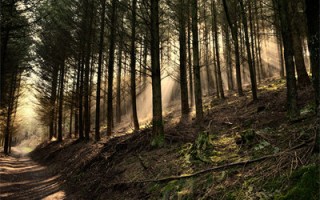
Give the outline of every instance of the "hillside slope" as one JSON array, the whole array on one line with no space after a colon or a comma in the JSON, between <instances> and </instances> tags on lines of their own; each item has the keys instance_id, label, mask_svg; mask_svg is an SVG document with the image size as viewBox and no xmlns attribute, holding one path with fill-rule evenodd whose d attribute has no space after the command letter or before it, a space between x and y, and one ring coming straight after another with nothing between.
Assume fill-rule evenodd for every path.
<instances>
[{"instance_id":1,"label":"hillside slope","mask_svg":"<svg viewBox=\"0 0 320 200\"><path fill-rule=\"evenodd\" d=\"M49 168L52 174L60 174L67 199L275 199L319 199L319 154L314 152L314 139L316 131L316 119L313 107L312 89L304 89L299 91L299 106L301 110L301 116L297 119L289 121L286 118L286 101L285 82L281 80L266 81L263 86L259 88L259 101L255 103L251 102L249 96L237 97L231 93L226 100L220 100L209 97L205 97L205 119L201 125L195 124L192 118L179 123L177 110L169 112L165 119L166 146L162 148L154 148L149 145L151 130L149 126L138 132L115 137L109 139L105 138L99 143L67 139L62 143L46 143L41 145L30 154L33 159Z\"/></svg>"}]
</instances>

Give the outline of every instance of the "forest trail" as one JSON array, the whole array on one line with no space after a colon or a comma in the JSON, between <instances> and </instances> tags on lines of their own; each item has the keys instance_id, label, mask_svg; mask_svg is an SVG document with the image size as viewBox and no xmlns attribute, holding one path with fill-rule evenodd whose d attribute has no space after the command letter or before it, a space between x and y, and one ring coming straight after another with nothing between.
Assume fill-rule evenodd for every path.
<instances>
[{"instance_id":1,"label":"forest trail","mask_svg":"<svg viewBox=\"0 0 320 200\"><path fill-rule=\"evenodd\" d=\"M39 199L63 199L65 195L61 187L61 181L58 180L60 176L51 174L47 167L41 165L35 162L26 154L24 154L22 150L17 147L13 147L11 156L5 157L0 157L0 199L4 200L7 199L21 200L26 199L26 200Z\"/></svg>"}]
</instances>

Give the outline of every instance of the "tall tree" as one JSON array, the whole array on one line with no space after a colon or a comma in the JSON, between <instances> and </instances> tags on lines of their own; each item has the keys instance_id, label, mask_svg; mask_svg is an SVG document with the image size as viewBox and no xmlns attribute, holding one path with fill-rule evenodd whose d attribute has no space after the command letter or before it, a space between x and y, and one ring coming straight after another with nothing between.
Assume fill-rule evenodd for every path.
<instances>
[{"instance_id":1,"label":"tall tree","mask_svg":"<svg viewBox=\"0 0 320 200\"><path fill-rule=\"evenodd\" d=\"M93 21L94 15L93 17L94 9L94 1L92 0L85 0L85 20L86 24L85 41L86 45L85 46L85 60L84 81L84 88L83 86L84 92L84 120L85 124L84 128L85 134L85 139L88 140L90 139L90 129L91 125L90 116L90 96L91 98L89 82L90 84L90 69L91 67L90 62L92 50L92 46L91 42L93 33Z\"/></svg>"},{"instance_id":2,"label":"tall tree","mask_svg":"<svg viewBox=\"0 0 320 200\"><path fill-rule=\"evenodd\" d=\"M153 134L152 145L157 146L162 146L164 143L164 131L162 115L162 105L161 84L160 61L160 47L159 24L159 0L151 0L151 54L152 76L152 90L153 98L152 96L153 102Z\"/></svg>"},{"instance_id":3,"label":"tall tree","mask_svg":"<svg viewBox=\"0 0 320 200\"><path fill-rule=\"evenodd\" d=\"M193 78L192 67L193 66L191 56L191 22L190 18L191 13L190 11L191 9L190 4L190 0L188 0L187 3L188 7L187 8L188 17L187 18L188 21L187 22L188 42L188 63L189 81L190 100L190 104L191 108L193 106L194 98L193 82Z\"/></svg>"},{"instance_id":4,"label":"tall tree","mask_svg":"<svg viewBox=\"0 0 320 200\"><path fill-rule=\"evenodd\" d=\"M312 72L312 75L313 85L316 92L316 105L319 105L320 97L319 99L320 92L319 88L320 80L319 56L319 48L320 38L319 29L320 31L319 24L320 13L319 10L319 1L307 0L305 0L306 6L306 12L308 31L308 46L310 54L310 60Z\"/></svg>"},{"instance_id":5,"label":"tall tree","mask_svg":"<svg viewBox=\"0 0 320 200\"><path fill-rule=\"evenodd\" d=\"M302 28L301 19L302 17L298 10L298 6L296 2L290 2L289 5L290 7L289 12L291 20L291 24L290 24L292 32L293 44L294 58L296 69L296 70L298 77L298 85L299 87L303 87L307 86L311 84L310 79L307 72L304 59L302 43Z\"/></svg>"},{"instance_id":6,"label":"tall tree","mask_svg":"<svg viewBox=\"0 0 320 200\"><path fill-rule=\"evenodd\" d=\"M29 47L31 44L31 39L29 36L31 32L30 25L23 12L18 9L18 3L14 0L10 0L6 1L1 1L1 9L0 16L1 20L0 27L1 39L0 46L0 132L4 134L4 154L10 154L11 140L14 133L13 126L14 128L14 120L20 94L21 77L23 73L27 71L26 61L29 54ZM21 2L22 5L25 2Z\"/></svg>"},{"instance_id":7,"label":"tall tree","mask_svg":"<svg viewBox=\"0 0 320 200\"><path fill-rule=\"evenodd\" d=\"M202 120L203 116L202 94L201 81L200 73L199 54L199 47L198 40L199 42L198 35L198 4L197 0L191 0L192 16L192 34L193 38L192 42L193 46L193 63L194 83L195 104L196 106L196 118L199 123Z\"/></svg>"},{"instance_id":8,"label":"tall tree","mask_svg":"<svg viewBox=\"0 0 320 200\"><path fill-rule=\"evenodd\" d=\"M136 12L137 2L136 0L132 0L132 10L131 29L131 50L130 54L131 60L130 66L131 72L131 93L132 113L134 127L134 130L139 130L139 125L137 113L136 100L136 51L135 47L136 33Z\"/></svg>"},{"instance_id":9,"label":"tall tree","mask_svg":"<svg viewBox=\"0 0 320 200\"><path fill-rule=\"evenodd\" d=\"M117 7L117 0L112 0L111 17L110 19L111 23L109 41L109 53L108 74L108 87L107 108L107 135L111 137L112 132L113 120L113 87L114 67L114 58L116 34L117 19L116 15Z\"/></svg>"},{"instance_id":10,"label":"tall tree","mask_svg":"<svg viewBox=\"0 0 320 200\"><path fill-rule=\"evenodd\" d=\"M234 90L233 75L232 61L231 52L231 47L230 36L229 27L225 25L223 26L225 38L224 46L225 44L224 50L225 60L227 67L227 71L228 85L228 89L230 90Z\"/></svg>"},{"instance_id":11,"label":"tall tree","mask_svg":"<svg viewBox=\"0 0 320 200\"><path fill-rule=\"evenodd\" d=\"M220 58L219 49L220 48L219 45L218 31L217 18L217 12L215 0L211 0L211 4L212 20L212 29L215 45L215 50L212 52L215 52L216 56L217 76L217 87L220 94L219 96L223 99L225 98L223 86L223 82L221 72Z\"/></svg>"},{"instance_id":12,"label":"tall tree","mask_svg":"<svg viewBox=\"0 0 320 200\"><path fill-rule=\"evenodd\" d=\"M186 18L187 20L184 10L189 7L188 6L185 1L186 0L179 0L179 43L180 49L179 47L180 57L180 82L181 102L181 112L183 117L187 115L188 115L189 111L188 94L187 82L186 63L186 57L187 53L186 44Z\"/></svg>"},{"instance_id":13,"label":"tall tree","mask_svg":"<svg viewBox=\"0 0 320 200\"><path fill-rule=\"evenodd\" d=\"M62 58L60 66L60 78L59 99L59 111L58 128L58 138L57 138L59 142L62 142L63 138L63 131L62 127L63 119L63 110L64 92L64 86L65 68L64 58Z\"/></svg>"},{"instance_id":14,"label":"tall tree","mask_svg":"<svg viewBox=\"0 0 320 200\"><path fill-rule=\"evenodd\" d=\"M239 41L238 36L238 31L237 22L232 22L229 11L229 8L227 4L226 0L222 0L225 13L227 21L231 30L231 33L235 49L236 70L236 72L237 88L239 96L243 96L242 82L241 78L240 59Z\"/></svg>"},{"instance_id":15,"label":"tall tree","mask_svg":"<svg viewBox=\"0 0 320 200\"><path fill-rule=\"evenodd\" d=\"M116 122L119 123L121 122L121 117L122 113L121 108L121 83L122 65L122 57L123 51L122 49L123 43L124 42L120 41L118 52L118 60L117 77L117 81L116 85L117 89L116 98Z\"/></svg>"},{"instance_id":16,"label":"tall tree","mask_svg":"<svg viewBox=\"0 0 320 200\"><path fill-rule=\"evenodd\" d=\"M319 20L320 16L319 7L319 1L307 0L305 0L306 8L306 12L308 31L308 46L310 54L310 60L312 72L312 80L315 91L315 100L317 108L317 119L319 125L320 122L320 81L319 54L320 33L319 32L320 28L319 27ZM317 133L315 147L315 151L319 152L320 150L320 129L318 125L318 129Z\"/></svg>"},{"instance_id":17,"label":"tall tree","mask_svg":"<svg viewBox=\"0 0 320 200\"><path fill-rule=\"evenodd\" d=\"M279 0L280 18L281 26L281 30L283 41L285 62L286 68L287 90L287 114L289 118L294 118L298 116L299 112L297 104L297 96L296 81L294 67L293 54L292 35L292 31L290 25L290 20L288 12L289 7L288 4L288 0Z\"/></svg>"},{"instance_id":18,"label":"tall tree","mask_svg":"<svg viewBox=\"0 0 320 200\"><path fill-rule=\"evenodd\" d=\"M257 91L256 74L255 69L253 65L253 60L252 58L250 45L248 29L246 12L245 11L244 7L243 0L239 0L241 10L243 26L244 26L245 39L247 54L249 68L251 84L251 89L252 93L253 101L255 101L258 99L257 95Z\"/></svg>"},{"instance_id":19,"label":"tall tree","mask_svg":"<svg viewBox=\"0 0 320 200\"><path fill-rule=\"evenodd\" d=\"M101 14L100 21L101 19L100 26L100 36L99 49L98 68L97 80L96 99L96 110L95 129L95 140L98 141L100 140L100 108L101 88L101 82L102 68L102 64L104 45L104 38L105 20L106 0L101 0Z\"/></svg>"},{"instance_id":20,"label":"tall tree","mask_svg":"<svg viewBox=\"0 0 320 200\"><path fill-rule=\"evenodd\" d=\"M54 128L55 110L56 96L57 90L58 72L58 67L54 67L52 71L52 75L51 77L52 81L51 86L50 106L50 111L49 115L50 119L49 130L49 140L51 140L53 138L54 134Z\"/></svg>"}]
</instances>

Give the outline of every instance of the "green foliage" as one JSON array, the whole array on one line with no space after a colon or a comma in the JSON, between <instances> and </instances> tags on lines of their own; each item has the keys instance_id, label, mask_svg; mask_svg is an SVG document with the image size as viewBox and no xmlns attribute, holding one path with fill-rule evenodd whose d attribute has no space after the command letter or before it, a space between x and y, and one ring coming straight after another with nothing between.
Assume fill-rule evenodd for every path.
<instances>
[{"instance_id":1,"label":"green foliage","mask_svg":"<svg viewBox=\"0 0 320 200\"><path fill-rule=\"evenodd\" d=\"M151 146L154 147L159 148L164 146L165 140L164 136L162 133L161 135L157 135L152 138L151 142Z\"/></svg>"},{"instance_id":2,"label":"green foliage","mask_svg":"<svg viewBox=\"0 0 320 200\"><path fill-rule=\"evenodd\" d=\"M304 116L310 114L315 114L316 112L316 107L315 102L312 102L308 104L300 110L301 117L302 116Z\"/></svg>"},{"instance_id":3,"label":"green foliage","mask_svg":"<svg viewBox=\"0 0 320 200\"><path fill-rule=\"evenodd\" d=\"M163 185L164 184L155 184L150 187L148 191L152 193L153 192L157 193L158 196L159 194L159 199L194 199L192 198L194 183L193 179L189 179L187 180L174 180L167 183ZM159 193L160 191L160 195Z\"/></svg>"},{"instance_id":4,"label":"green foliage","mask_svg":"<svg viewBox=\"0 0 320 200\"><path fill-rule=\"evenodd\" d=\"M315 200L319 199L319 189L320 185L319 172L319 166L318 166L314 164L312 165L306 166L294 172L290 178L291 183L287 192L283 195L279 195L274 198L277 200L307 200L305 199L311 200Z\"/></svg>"},{"instance_id":5,"label":"green foliage","mask_svg":"<svg viewBox=\"0 0 320 200\"><path fill-rule=\"evenodd\" d=\"M255 178L251 178L251 179L244 181L244 182L241 187L236 190L233 191L228 193L226 199L231 200L244 200L242 199L250 200L259 199L263 200L268 199L273 199L274 193L278 193L278 191L272 192L265 189L261 189L258 185L259 180Z\"/></svg>"},{"instance_id":6,"label":"green foliage","mask_svg":"<svg viewBox=\"0 0 320 200\"><path fill-rule=\"evenodd\" d=\"M211 162L210 157L212 155L214 148L212 142L212 138L210 134L206 132L200 132L198 136L193 145L191 150L191 154L194 159L203 161L204 162Z\"/></svg>"},{"instance_id":7,"label":"green foliage","mask_svg":"<svg viewBox=\"0 0 320 200\"><path fill-rule=\"evenodd\" d=\"M188 143L183 146L180 152L180 156L181 154L186 163L191 163L191 161L199 161L208 163L212 162L211 157L218 154L216 153L219 153L214 150L213 139L214 136L206 132L200 132L194 143Z\"/></svg>"},{"instance_id":8,"label":"green foliage","mask_svg":"<svg viewBox=\"0 0 320 200\"><path fill-rule=\"evenodd\" d=\"M240 142L237 143L246 144L249 146L252 146L255 138L256 133L255 132L253 129L248 129L240 133L241 138Z\"/></svg>"},{"instance_id":9,"label":"green foliage","mask_svg":"<svg viewBox=\"0 0 320 200\"><path fill-rule=\"evenodd\" d=\"M258 144L255 146L254 145L254 150L257 150L255 151L260 150L261 150L265 148L266 147L270 146L270 143L264 140L262 141Z\"/></svg>"}]
</instances>

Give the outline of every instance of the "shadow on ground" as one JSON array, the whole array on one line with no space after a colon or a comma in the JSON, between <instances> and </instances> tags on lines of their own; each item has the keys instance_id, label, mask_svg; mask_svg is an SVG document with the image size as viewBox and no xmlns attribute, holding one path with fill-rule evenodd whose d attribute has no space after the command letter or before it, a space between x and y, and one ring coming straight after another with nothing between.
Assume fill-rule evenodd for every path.
<instances>
[{"instance_id":1,"label":"shadow on ground","mask_svg":"<svg viewBox=\"0 0 320 200\"><path fill-rule=\"evenodd\" d=\"M54 175L48 171L48 168L37 163L32 160L28 156L19 154L19 150L14 148L12 149L12 156L0 157L0 199L3 200L8 199L20 200L24 199L28 200L37 199L66 199L65 194L61 187L62 183L59 179L60 175Z\"/></svg>"}]
</instances>

